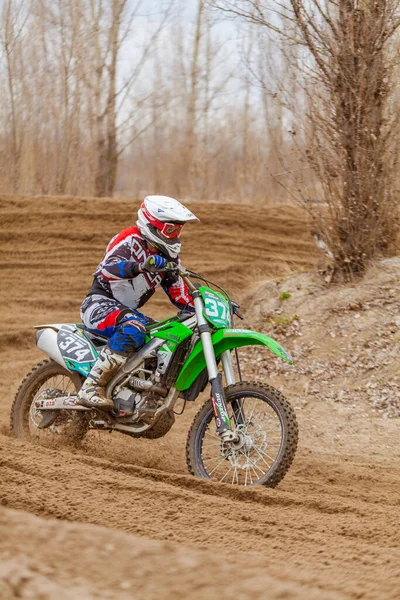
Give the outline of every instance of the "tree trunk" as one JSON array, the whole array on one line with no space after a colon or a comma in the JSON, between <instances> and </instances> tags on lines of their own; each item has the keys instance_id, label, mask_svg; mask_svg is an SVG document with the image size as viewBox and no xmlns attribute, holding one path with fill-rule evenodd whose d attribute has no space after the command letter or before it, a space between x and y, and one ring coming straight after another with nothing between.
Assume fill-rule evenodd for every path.
<instances>
[{"instance_id":1,"label":"tree trunk","mask_svg":"<svg viewBox=\"0 0 400 600\"><path fill-rule=\"evenodd\" d=\"M186 155L188 170L193 170L194 151L196 143L196 134L195 130L196 124L196 115L198 100L199 58L201 35L202 37L202 21L204 6L204 0L199 0L197 13L195 39L194 39L192 60L191 64L190 85L190 90L187 111Z\"/></svg>"},{"instance_id":2,"label":"tree trunk","mask_svg":"<svg viewBox=\"0 0 400 600\"><path fill-rule=\"evenodd\" d=\"M16 24L13 19L12 10L12 4L11 0L7 0L3 8L4 12L4 47L6 62L7 82L10 106L11 117L10 121L11 133L11 145L12 173L11 177L12 181L12 189L13 193L17 193L19 189L20 177L20 162L21 158L20 147L21 149L17 121L17 101L15 91L14 78L15 74L16 32L15 30Z\"/></svg>"},{"instance_id":3,"label":"tree trunk","mask_svg":"<svg viewBox=\"0 0 400 600\"><path fill-rule=\"evenodd\" d=\"M336 99L336 126L343 152L342 185L343 192L341 221L339 225L339 235L342 253L337 260L345 262L352 271L364 270L366 261L372 256L377 248L383 251L387 249L388 240L380 236L375 241L374 230L380 214L379 207L380 202L383 169L382 158L382 147L383 103L387 94L386 75L381 51L376 53L374 24L379 20L378 7L379 3L367 2L362 9L355 8L354 0L340 0L340 10L338 23L341 41L337 57L338 68L334 87Z\"/></svg>"}]
</instances>

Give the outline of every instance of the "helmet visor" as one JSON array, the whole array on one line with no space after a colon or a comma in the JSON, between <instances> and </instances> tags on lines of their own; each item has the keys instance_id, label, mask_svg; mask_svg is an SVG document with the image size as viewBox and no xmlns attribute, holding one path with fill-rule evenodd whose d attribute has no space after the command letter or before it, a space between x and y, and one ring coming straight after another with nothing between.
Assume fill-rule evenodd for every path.
<instances>
[{"instance_id":1,"label":"helmet visor","mask_svg":"<svg viewBox=\"0 0 400 600\"><path fill-rule=\"evenodd\" d=\"M177 238L180 234L183 227L183 224L171 223L163 223L163 226L160 231L163 236L169 239Z\"/></svg>"}]
</instances>

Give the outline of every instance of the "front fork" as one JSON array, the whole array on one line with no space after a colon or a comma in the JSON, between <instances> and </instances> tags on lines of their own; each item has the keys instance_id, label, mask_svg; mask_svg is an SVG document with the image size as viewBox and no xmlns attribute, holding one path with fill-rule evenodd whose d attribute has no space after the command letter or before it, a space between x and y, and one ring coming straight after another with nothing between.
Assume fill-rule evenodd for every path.
<instances>
[{"instance_id":1,"label":"front fork","mask_svg":"<svg viewBox=\"0 0 400 600\"><path fill-rule=\"evenodd\" d=\"M192 292L198 325L199 332L205 358L208 374L209 381L211 385L211 397L217 430L217 434L221 437L223 441L233 441L237 438L232 429L228 413L222 381L222 375L218 371L209 325L203 315L203 301L197 289ZM221 356L222 361L228 385L235 383L235 379L231 356L229 351L225 351Z\"/></svg>"}]
</instances>

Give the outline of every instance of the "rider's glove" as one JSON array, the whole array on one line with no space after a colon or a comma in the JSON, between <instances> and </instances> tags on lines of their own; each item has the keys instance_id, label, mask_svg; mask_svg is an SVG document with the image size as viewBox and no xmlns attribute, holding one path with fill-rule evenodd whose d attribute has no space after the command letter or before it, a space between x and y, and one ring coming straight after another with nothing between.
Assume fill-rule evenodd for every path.
<instances>
[{"instance_id":1,"label":"rider's glove","mask_svg":"<svg viewBox=\"0 0 400 600\"><path fill-rule=\"evenodd\" d=\"M141 267L142 271L152 272L152 273L161 271L165 270L168 263L166 259L158 255L153 255L146 258L142 264L141 262Z\"/></svg>"}]
</instances>

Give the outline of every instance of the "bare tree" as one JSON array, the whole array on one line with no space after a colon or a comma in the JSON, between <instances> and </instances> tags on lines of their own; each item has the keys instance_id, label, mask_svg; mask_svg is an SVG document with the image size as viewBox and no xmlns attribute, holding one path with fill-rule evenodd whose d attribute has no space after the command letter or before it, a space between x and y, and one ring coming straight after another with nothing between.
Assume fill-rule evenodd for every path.
<instances>
[{"instance_id":1,"label":"bare tree","mask_svg":"<svg viewBox=\"0 0 400 600\"><path fill-rule=\"evenodd\" d=\"M93 121L94 143L96 150L95 196L112 196L115 186L119 158L124 150L140 136L146 128L133 126L137 106L137 102L131 94L140 75L152 53L154 44L168 19L174 0L170 0L166 7L158 25L153 31L144 45L140 55L134 62L124 81L119 86L117 74L118 61L123 45L129 36L139 9L143 4L142 0L138 0L132 5L126 0L89 0L89 9L84 16L87 29L89 33L86 49L87 67L85 80L88 88L93 95ZM133 107L127 111L126 106L128 99ZM134 130L132 134L127 133L130 129Z\"/></svg>"},{"instance_id":2,"label":"bare tree","mask_svg":"<svg viewBox=\"0 0 400 600\"><path fill-rule=\"evenodd\" d=\"M0 190L6 192L85 195L142 194L157 190L171 195L251 202L266 202L279 199L269 174L286 152L281 131L285 118L279 118L279 107L275 108L264 82L268 80L268 73L262 75L258 89L250 86L250 76L244 76L239 54L232 51L233 42L219 25L219 14L211 12L205 0L195 0L195 11L188 10L186 0L164 0L151 4L139 0L3 0L0 30L0 89L3 101L0 106ZM253 31L243 39L244 54L251 56L259 43ZM270 142L275 131L278 143Z\"/></svg>"},{"instance_id":3,"label":"bare tree","mask_svg":"<svg viewBox=\"0 0 400 600\"><path fill-rule=\"evenodd\" d=\"M8 99L11 142L10 146L12 191L17 192L19 188L21 163L21 157L23 138L23 130L20 118L21 102L21 92L22 79L24 75L21 57L22 39L22 34L27 17L24 3L21 1L4 0L2 8L1 44L5 59L6 79L6 83Z\"/></svg>"},{"instance_id":4,"label":"bare tree","mask_svg":"<svg viewBox=\"0 0 400 600\"><path fill-rule=\"evenodd\" d=\"M371 258L389 252L395 241L397 209L395 199L396 171L398 163L397 135L398 131L398 104L393 101L393 75L396 65L396 33L400 24L400 6L398 0L337 0L310 0L307 4L301 0L288 0L286 4L277 1L269 3L263 0L234 0L214 3L222 10L232 15L240 16L279 35L287 50L286 56L294 56L290 49L295 46L303 50L292 63L307 101L305 128L306 153L310 165L319 178L329 212L319 210L310 200L301 196L314 218L316 227L331 249L336 268L349 276L363 271Z\"/></svg>"},{"instance_id":5,"label":"bare tree","mask_svg":"<svg viewBox=\"0 0 400 600\"><path fill-rule=\"evenodd\" d=\"M187 137L186 148L189 171L193 166L193 154L195 147L196 139L195 134L196 114L198 103L199 73L200 75L199 62L200 46L202 35L202 28L204 17L204 0L198 0L196 23L195 34L193 44L193 51L191 60L190 79L190 90L187 107Z\"/></svg>"}]
</instances>

